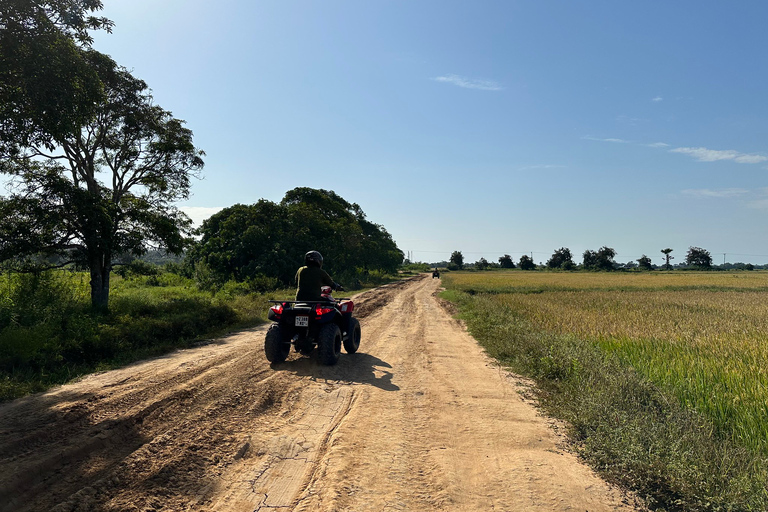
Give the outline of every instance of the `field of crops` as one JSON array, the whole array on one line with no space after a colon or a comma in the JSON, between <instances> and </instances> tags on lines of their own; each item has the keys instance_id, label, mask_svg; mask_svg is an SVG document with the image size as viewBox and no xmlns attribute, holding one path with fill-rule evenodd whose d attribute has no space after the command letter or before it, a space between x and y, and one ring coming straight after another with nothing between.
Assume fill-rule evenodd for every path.
<instances>
[{"instance_id":1,"label":"field of crops","mask_svg":"<svg viewBox=\"0 0 768 512\"><path fill-rule=\"evenodd\" d=\"M539 329L560 334L570 334L593 341L605 350L614 352L658 386L675 395L684 403L709 417L720 432L749 447L768 453L768 272L551 273L522 272L449 274L450 286L472 293L491 292L496 301L521 315Z\"/></svg>"},{"instance_id":2,"label":"field of crops","mask_svg":"<svg viewBox=\"0 0 768 512\"><path fill-rule=\"evenodd\" d=\"M655 510L768 510L768 283L768 271L714 272L531 272L512 270L444 273L445 298L454 302L468 329L490 354L518 373L533 378L537 384L536 395L548 414L565 420L576 448L604 477L634 490Z\"/></svg>"}]
</instances>

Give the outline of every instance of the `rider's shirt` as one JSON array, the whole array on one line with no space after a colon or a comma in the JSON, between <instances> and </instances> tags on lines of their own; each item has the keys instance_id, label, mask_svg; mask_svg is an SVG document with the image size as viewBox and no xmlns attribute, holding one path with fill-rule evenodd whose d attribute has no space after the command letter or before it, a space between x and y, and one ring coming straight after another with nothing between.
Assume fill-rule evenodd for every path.
<instances>
[{"instance_id":1,"label":"rider's shirt","mask_svg":"<svg viewBox=\"0 0 768 512\"><path fill-rule=\"evenodd\" d=\"M303 301L320 301L324 299L321 296L321 287L324 285L331 286L335 285L332 279L325 271L318 267L308 266L304 266L297 271L296 278L298 286L296 294L296 300Z\"/></svg>"}]
</instances>

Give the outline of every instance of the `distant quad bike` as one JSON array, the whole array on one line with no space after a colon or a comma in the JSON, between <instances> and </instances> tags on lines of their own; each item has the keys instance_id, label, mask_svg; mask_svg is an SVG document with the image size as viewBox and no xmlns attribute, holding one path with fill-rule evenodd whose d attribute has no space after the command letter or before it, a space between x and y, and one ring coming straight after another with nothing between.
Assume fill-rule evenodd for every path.
<instances>
[{"instance_id":1,"label":"distant quad bike","mask_svg":"<svg viewBox=\"0 0 768 512\"><path fill-rule=\"evenodd\" d=\"M293 344L296 351L308 356L316 348L322 365L334 365L339 361L342 344L347 353L352 354L358 350L361 338L361 328L358 320L352 316L354 304L349 298L333 299L330 287L322 287L322 301L269 301L272 305L268 313L268 318L275 322L266 333L264 349L267 360L271 363L277 363L285 361Z\"/></svg>"},{"instance_id":2,"label":"distant quad bike","mask_svg":"<svg viewBox=\"0 0 768 512\"><path fill-rule=\"evenodd\" d=\"M432 273L432 278L439 278L440 276L440 274L438 270L436 268Z\"/></svg>"}]
</instances>

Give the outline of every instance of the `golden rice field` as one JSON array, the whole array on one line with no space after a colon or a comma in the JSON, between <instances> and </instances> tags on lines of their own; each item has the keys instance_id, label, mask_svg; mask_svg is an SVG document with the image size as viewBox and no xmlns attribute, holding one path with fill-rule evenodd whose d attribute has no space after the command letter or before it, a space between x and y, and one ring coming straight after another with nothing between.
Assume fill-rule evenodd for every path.
<instances>
[{"instance_id":1,"label":"golden rice field","mask_svg":"<svg viewBox=\"0 0 768 512\"><path fill-rule=\"evenodd\" d=\"M710 418L719 432L746 446L768 453L768 272L711 272L575 273L507 271L502 272L449 273L443 277L447 287L474 293L491 293L495 301L526 319L538 330L588 339L630 364L659 387Z\"/></svg>"}]
</instances>

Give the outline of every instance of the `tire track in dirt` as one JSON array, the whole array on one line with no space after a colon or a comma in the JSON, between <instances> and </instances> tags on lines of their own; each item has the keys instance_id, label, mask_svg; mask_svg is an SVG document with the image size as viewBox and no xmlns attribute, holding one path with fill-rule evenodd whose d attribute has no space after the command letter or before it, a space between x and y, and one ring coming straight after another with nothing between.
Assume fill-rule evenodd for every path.
<instances>
[{"instance_id":1,"label":"tire track in dirt","mask_svg":"<svg viewBox=\"0 0 768 512\"><path fill-rule=\"evenodd\" d=\"M322 367L315 360L292 353L286 362L270 366L262 355L265 326L236 333L206 345L87 378L51 392L0 405L0 511L235 511L323 511L456 510L628 510L608 487L559 449L558 440L540 417L516 395L515 381L490 363L474 341L438 305L434 295L439 282L421 277L363 293L354 299L364 335L359 353L343 355L335 367Z\"/></svg>"}]
</instances>

